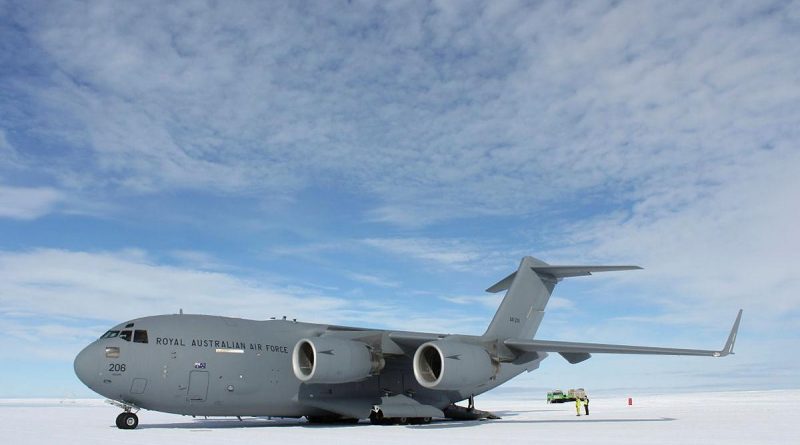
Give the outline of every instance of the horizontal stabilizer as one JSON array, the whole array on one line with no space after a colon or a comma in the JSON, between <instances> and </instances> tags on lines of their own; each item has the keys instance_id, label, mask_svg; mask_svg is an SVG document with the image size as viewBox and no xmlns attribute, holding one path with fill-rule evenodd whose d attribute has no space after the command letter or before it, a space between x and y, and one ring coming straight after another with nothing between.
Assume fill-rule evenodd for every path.
<instances>
[{"instance_id":1,"label":"horizontal stabilizer","mask_svg":"<svg viewBox=\"0 0 800 445\"><path fill-rule=\"evenodd\" d=\"M540 340L510 339L504 341L505 345L514 350L521 352L559 352L569 361L569 356L564 354L587 353L585 354L598 353L629 354L706 356L723 357L733 353L733 347L741 319L742 310L740 310L733 325L725 345L722 350L708 350L671 348L623 345L568 342Z\"/></svg>"},{"instance_id":2,"label":"horizontal stabilizer","mask_svg":"<svg viewBox=\"0 0 800 445\"><path fill-rule=\"evenodd\" d=\"M530 268L540 275L547 275L557 279L581 276L588 276L595 272L634 270L643 269L638 266L571 266L549 265L537 265ZM486 290L487 292L496 293L508 289L516 276L517 272L513 272Z\"/></svg>"}]
</instances>

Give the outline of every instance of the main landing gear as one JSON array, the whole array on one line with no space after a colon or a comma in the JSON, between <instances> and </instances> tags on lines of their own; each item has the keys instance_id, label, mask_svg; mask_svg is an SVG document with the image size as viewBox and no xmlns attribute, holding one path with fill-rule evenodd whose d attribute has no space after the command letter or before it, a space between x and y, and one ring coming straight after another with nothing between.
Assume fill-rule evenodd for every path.
<instances>
[{"instance_id":1,"label":"main landing gear","mask_svg":"<svg viewBox=\"0 0 800 445\"><path fill-rule=\"evenodd\" d=\"M379 410L380 411L373 411L370 415L369 419L371 424L376 425L413 425L428 424L432 421L432 417L384 417L383 412Z\"/></svg>"},{"instance_id":2,"label":"main landing gear","mask_svg":"<svg viewBox=\"0 0 800 445\"><path fill-rule=\"evenodd\" d=\"M444 413L447 418L457 420L473 420L496 419L500 419L500 417L491 412L479 410L475 408L474 396L470 396L468 400L468 406L465 407L453 404L444 409Z\"/></svg>"},{"instance_id":3,"label":"main landing gear","mask_svg":"<svg viewBox=\"0 0 800 445\"><path fill-rule=\"evenodd\" d=\"M120 408L124 411L117 416L116 423L117 428L122 429L135 429L138 425L139 421L136 412L140 409L137 407L127 403L110 400L106 400L107 403Z\"/></svg>"}]
</instances>

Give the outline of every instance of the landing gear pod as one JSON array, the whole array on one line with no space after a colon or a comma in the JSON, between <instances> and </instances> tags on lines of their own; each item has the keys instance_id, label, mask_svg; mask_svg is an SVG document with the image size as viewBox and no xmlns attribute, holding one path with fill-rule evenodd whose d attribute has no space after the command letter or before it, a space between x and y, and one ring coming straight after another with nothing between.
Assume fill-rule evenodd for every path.
<instances>
[{"instance_id":1,"label":"landing gear pod","mask_svg":"<svg viewBox=\"0 0 800 445\"><path fill-rule=\"evenodd\" d=\"M481 346L452 341L441 340L425 343L420 346L414 354L413 363L413 370L417 382L424 387L432 389L447 390L460 390L480 385L489 381L496 373L496 369L487 351Z\"/></svg>"},{"instance_id":2,"label":"landing gear pod","mask_svg":"<svg viewBox=\"0 0 800 445\"><path fill-rule=\"evenodd\" d=\"M295 345L292 355L292 365L295 376L300 380L307 383L317 383L334 384L358 381L379 373L385 364L383 357L377 353L368 345L362 342L344 339L319 337L311 339L302 339Z\"/></svg>"}]
</instances>

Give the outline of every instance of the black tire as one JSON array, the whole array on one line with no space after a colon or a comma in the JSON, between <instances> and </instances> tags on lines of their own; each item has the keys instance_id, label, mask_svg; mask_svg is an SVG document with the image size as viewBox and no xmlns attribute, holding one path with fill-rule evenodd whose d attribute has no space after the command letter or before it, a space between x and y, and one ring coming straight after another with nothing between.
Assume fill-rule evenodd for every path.
<instances>
[{"instance_id":1,"label":"black tire","mask_svg":"<svg viewBox=\"0 0 800 445\"><path fill-rule=\"evenodd\" d=\"M117 427L121 429L135 429L138 425L138 416L133 413L125 412L120 414L117 418Z\"/></svg>"},{"instance_id":2,"label":"black tire","mask_svg":"<svg viewBox=\"0 0 800 445\"><path fill-rule=\"evenodd\" d=\"M139 420L137 415L132 413L130 413L127 417L125 422L128 429L134 429L138 427Z\"/></svg>"},{"instance_id":3,"label":"black tire","mask_svg":"<svg viewBox=\"0 0 800 445\"><path fill-rule=\"evenodd\" d=\"M409 423L409 419L406 417L401 417L397 418L397 423L400 425L406 425Z\"/></svg>"},{"instance_id":4,"label":"black tire","mask_svg":"<svg viewBox=\"0 0 800 445\"><path fill-rule=\"evenodd\" d=\"M372 425L385 425L387 424L387 420L383 415L382 411L378 411L380 412L373 412L371 413L369 418Z\"/></svg>"}]
</instances>

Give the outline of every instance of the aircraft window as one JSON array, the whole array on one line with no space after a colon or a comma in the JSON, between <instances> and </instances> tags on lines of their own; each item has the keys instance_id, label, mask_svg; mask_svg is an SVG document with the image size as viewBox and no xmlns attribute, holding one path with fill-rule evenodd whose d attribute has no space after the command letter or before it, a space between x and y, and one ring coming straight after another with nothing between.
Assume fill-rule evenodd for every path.
<instances>
[{"instance_id":1,"label":"aircraft window","mask_svg":"<svg viewBox=\"0 0 800 445\"><path fill-rule=\"evenodd\" d=\"M137 343L148 343L148 338L147 331L145 330L135 330L134 332L134 336L133 341Z\"/></svg>"},{"instance_id":2,"label":"aircraft window","mask_svg":"<svg viewBox=\"0 0 800 445\"><path fill-rule=\"evenodd\" d=\"M108 358L118 358L120 354L120 348L118 347L106 347L105 350L105 356Z\"/></svg>"},{"instance_id":3,"label":"aircraft window","mask_svg":"<svg viewBox=\"0 0 800 445\"><path fill-rule=\"evenodd\" d=\"M134 325L134 323L129 323L125 325L126 330L128 328L132 328Z\"/></svg>"},{"instance_id":4,"label":"aircraft window","mask_svg":"<svg viewBox=\"0 0 800 445\"><path fill-rule=\"evenodd\" d=\"M102 339L114 338L118 336L119 335L119 331L113 330L111 330L107 332L100 337Z\"/></svg>"},{"instance_id":5,"label":"aircraft window","mask_svg":"<svg viewBox=\"0 0 800 445\"><path fill-rule=\"evenodd\" d=\"M130 341L131 339L131 331L129 330L124 330L120 332L119 337L122 339L126 341Z\"/></svg>"}]
</instances>

